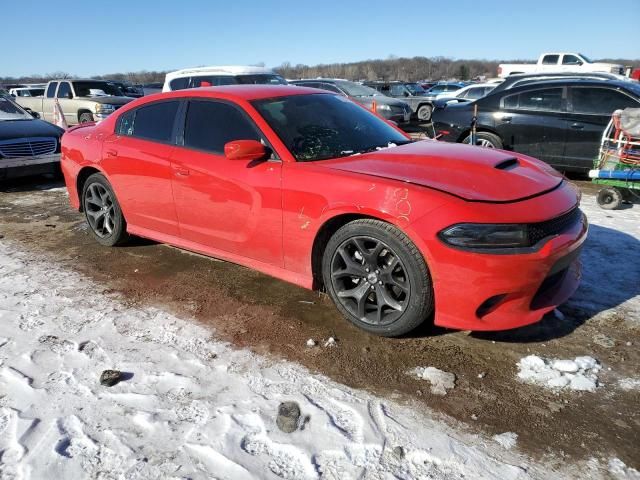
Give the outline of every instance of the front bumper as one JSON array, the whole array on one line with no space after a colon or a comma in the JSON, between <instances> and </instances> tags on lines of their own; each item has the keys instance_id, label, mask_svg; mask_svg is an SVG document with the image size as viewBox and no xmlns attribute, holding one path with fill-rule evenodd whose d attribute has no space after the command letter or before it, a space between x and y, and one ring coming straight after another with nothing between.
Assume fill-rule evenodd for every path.
<instances>
[{"instance_id":1,"label":"front bumper","mask_svg":"<svg viewBox=\"0 0 640 480\"><path fill-rule=\"evenodd\" d=\"M0 158L0 179L13 178L31 175L35 175L45 173L55 173L59 171L60 159L60 153L29 157L9 158Z\"/></svg>"},{"instance_id":2,"label":"front bumper","mask_svg":"<svg viewBox=\"0 0 640 480\"><path fill-rule=\"evenodd\" d=\"M436 299L436 325L465 330L504 330L527 325L539 321L543 315L568 300L578 287L581 276L580 249L586 238L588 229L586 217L582 214L582 219L570 229L550 239L537 251L531 253L498 255L467 252L450 249L451 262L458 265L457 269L451 268L440 271L434 288Z\"/></svg>"}]
</instances>

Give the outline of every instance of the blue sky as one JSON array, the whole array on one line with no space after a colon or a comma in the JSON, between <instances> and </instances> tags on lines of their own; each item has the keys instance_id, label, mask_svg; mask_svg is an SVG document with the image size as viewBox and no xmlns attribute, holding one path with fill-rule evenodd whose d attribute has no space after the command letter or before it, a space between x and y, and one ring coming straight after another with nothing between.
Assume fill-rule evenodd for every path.
<instances>
[{"instance_id":1,"label":"blue sky","mask_svg":"<svg viewBox=\"0 0 640 480\"><path fill-rule=\"evenodd\" d=\"M511 59L520 58L533 59L546 50L578 51L592 57L640 58L639 26L640 0L617 0L613 2L598 0L520 0L360 1L338 0L309 1L301 0L181 0L148 0L66 2L19 0L2 4L0 76L38 74L60 71L83 75L145 70L166 70L198 65L253 64L263 62L268 66L276 66L284 62L312 64L353 61L391 56L445 56L459 58Z\"/></svg>"}]
</instances>

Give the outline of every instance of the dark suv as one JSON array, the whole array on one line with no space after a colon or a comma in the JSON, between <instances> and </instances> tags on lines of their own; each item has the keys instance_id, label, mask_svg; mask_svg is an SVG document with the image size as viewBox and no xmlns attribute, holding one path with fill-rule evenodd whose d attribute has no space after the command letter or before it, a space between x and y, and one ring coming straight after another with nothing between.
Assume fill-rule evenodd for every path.
<instances>
[{"instance_id":1,"label":"dark suv","mask_svg":"<svg viewBox=\"0 0 640 480\"><path fill-rule=\"evenodd\" d=\"M326 90L345 96L371 110L375 101L376 109L376 113L387 119L400 124L408 123L410 121L412 112L411 108L406 102L386 97L375 90L366 86L350 81L338 79L324 79L302 80L298 80L289 82L290 84Z\"/></svg>"},{"instance_id":2,"label":"dark suv","mask_svg":"<svg viewBox=\"0 0 640 480\"><path fill-rule=\"evenodd\" d=\"M405 82L396 81L392 82L364 82L364 85L373 88L386 96L401 99L409 105L415 117L420 121L430 121L431 115L433 108L432 102L433 98L426 97L427 94L420 84L412 82Z\"/></svg>"},{"instance_id":3,"label":"dark suv","mask_svg":"<svg viewBox=\"0 0 640 480\"><path fill-rule=\"evenodd\" d=\"M482 146L512 150L538 158L563 171L588 172L598 154L601 137L606 126L615 110L629 107L640 108L640 84L632 81L569 78L548 80L527 83L507 89L497 89L477 101L463 104L447 104L433 112L434 131L440 140L469 143L470 137L470 127L474 106L477 106L477 143Z\"/></svg>"}]
</instances>

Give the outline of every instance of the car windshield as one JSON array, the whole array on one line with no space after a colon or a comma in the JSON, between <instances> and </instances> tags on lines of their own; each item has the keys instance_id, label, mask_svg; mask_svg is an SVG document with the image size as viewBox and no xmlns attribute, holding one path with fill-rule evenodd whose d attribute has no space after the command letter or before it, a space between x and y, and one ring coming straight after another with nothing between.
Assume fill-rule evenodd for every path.
<instances>
[{"instance_id":1,"label":"car windshield","mask_svg":"<svg viewBox=\"0 0 640 480\"><path fill-rule=\"evenodd\" d=\"M579 56L588 63L593 63L593 62L590 58L585 55L580 53Z\"/></svg>"},{"instance_id":2,"label":"car windshield","mask_svg":"<svg viewBox=\"0 0 640 480\"><path fill-rule=\"evenodd\" d=\"M412 95L417 96L424 95L426 92L419 84L415 83L406 83L405 86L411 93Z\"/></svg>"},{"instance_id":3,"label":"car windshield","mask_svg":"<svg viewBox=\"0 0 640 480\"><path fill-rule=\"evenodd\" d=\"M399 145L411 142L405 136L383 120L346 98L337 95L323 94L307 94L261 100L257 100L252 103L298 161L304 162L321 160L358 154Z\"/></svg>"},{"instance_id":4,"label":"car windshield","mask_svg":"<svg viewBox=\"0 0 640 480\"><path fill-rule=\"evenodd\" d=\"M273 84L280 85L287 84L283 77L279 75L271 74L257 74L253 75L238 75L236 79L239 84Z\"/></svg>"},{"instance_id":5,"label":"car windshield","mask_svg":"<svg viewBox=\"0 0 640 480\"><path fill-rule=\"evenodd\" d=\"M336 82L336 84L350 96L355 97L368 97L378 95L381 93L372 88L352 82L344 81Z\"/></svg>"},{"instance_id":6,"label":"car windshield","mask_svg":"<svg viewBox=\"0 0 640 480\"><path fill-rule=\"evenodd\" d=\"M0 95L0 121L15 120L29 120L34 118L15 103L6 97Z\"/></svg>"},{"instance_id":7,"label":"car windshield","mask_svg":"<svg viewBox=\"0 0 640 480\"><path fill-rule=\"evenodd\" d=\"M114 82L92 81L74 81L73 84L76 96L81 97L117 96L124 96L119 87Z\"/></svg>"}]
</instances>

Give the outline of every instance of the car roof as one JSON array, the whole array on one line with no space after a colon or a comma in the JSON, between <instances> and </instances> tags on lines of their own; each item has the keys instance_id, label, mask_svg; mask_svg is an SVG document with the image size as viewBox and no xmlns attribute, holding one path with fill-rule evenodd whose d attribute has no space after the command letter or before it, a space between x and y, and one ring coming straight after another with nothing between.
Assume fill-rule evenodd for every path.
<instances>
[{"instance_id":1,"label":"car roof","mask_svg":"<svg viewBox=\"0 0 640 480\"><path fill-rule=\"evenodd\" d=\"M632 82L621 80L608 80L604 79L600 80L592 78L568 78L566 79L558 78L553 79L537 80L533 80L529 82L524 81L520 84L508 90L512 90L519 89L523 87L531 87L540 85L545 86L565 86L577 85L600 86L629 87Z\"/></svg>"},{"instance_id":2,"label":"car roof","mask_svg":"<svg viewBox=\"0 0 640 480\"><path fill-rule=\"evenodd\" d=\"M332 94L318 89L294 85L274 85L252 84L250 85L233 85L184 89L151 95L143 97L151 99L170 98L200 97L223 98L248 101L297 95L312 94Z\"/></svg>"},{"instance_id":3,"label":"car roof","mask_svg":"<svg viewBox=\"0 0 640 480\"><path fill-rule=\"evenodd\" d=\"M249 74L274 74L275 72L271 69L266 67L250 66L243 66L233 65L231 66L214 66L196 67L181 69L176 71L168 72L166 76L171 79L184 76L203 74L212 74L226 76Z\"/></svg>"}]
</instances>

